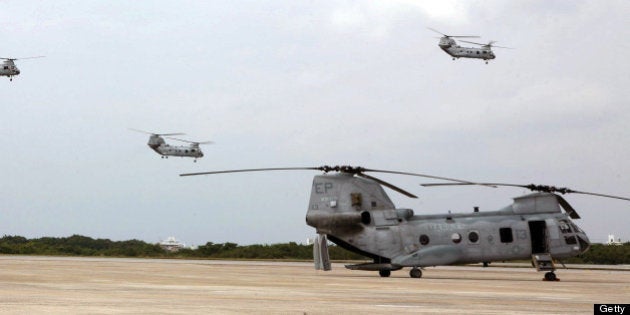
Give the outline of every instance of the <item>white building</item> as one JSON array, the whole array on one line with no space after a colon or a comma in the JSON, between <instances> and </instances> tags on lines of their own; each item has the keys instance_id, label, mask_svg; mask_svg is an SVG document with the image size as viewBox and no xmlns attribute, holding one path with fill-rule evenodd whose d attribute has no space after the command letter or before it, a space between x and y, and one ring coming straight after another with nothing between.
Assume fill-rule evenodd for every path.
<instances>
[{"instance_id":1,"label":"white building","mask_svg":"<svg viewBox=\"0 0 630 315\"><path fill-rule=\"evenodd\" d=\"M619 237L616 241L615 238L615 236L613 234L609 234L608 236L608 240L607 245L622 245L621 239Z\"/></svg>"},{"instance_id":2,"label":"white building","mask_svg":"<svg viewBox=\"0 0 630 315\"><path fill-rule=\"evenodd\" d=\"M176 238L172 236L170 237L169 237L165 240L157 244L159 245L165 250L171 252L176 252L183 248L185 248L185 244L177 240L176 239Z\"/></svg>"}]
</instances>

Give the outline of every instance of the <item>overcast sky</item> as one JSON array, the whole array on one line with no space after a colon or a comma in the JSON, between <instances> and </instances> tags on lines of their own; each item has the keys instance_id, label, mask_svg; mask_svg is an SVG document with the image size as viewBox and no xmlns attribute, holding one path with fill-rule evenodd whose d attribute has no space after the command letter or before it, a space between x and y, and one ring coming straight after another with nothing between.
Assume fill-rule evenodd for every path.
<instances>
[{"instance_id":1,"label":"overcast sky","mask_svg":"<svg viewBox=\"0 0 630 315\"><path fill-rule=\"evenodd\" d=\"M180 173L242 168L347 164L372 168L423 173L477 181L548 184L613 195L630 196L630 64L626 55L630 48L630 2L626 1L294 1L276 1L0 1L0 57L47 57L16 62L22 73L12 81L0 77L0 234L31 237L83 235L116 240L139 239L153 243L172 235L188 244L234 242L242 244L302 241L316 233L304 220L314 171L179 177ZM474 187L425 188L418 185L431 180L383 174L379 176L421 197L415 200L387 190L396 205L423 214L499 209L527 191L521 189ZM630 241L630 202L579 195L566 196L583 218L577 222L595 242L605 242L609 233ZM216 144L202 147L206 156L197 162L180 158L162 159L146 145L149 136L127 130L131 127L156 132L185 132L191 141L213 140ZM495 49L496 58L487 65L481 60L453 60L437 46L439 39L427 26L451 35L476 35L516 49Z\"/></svg>"}]
</instances>

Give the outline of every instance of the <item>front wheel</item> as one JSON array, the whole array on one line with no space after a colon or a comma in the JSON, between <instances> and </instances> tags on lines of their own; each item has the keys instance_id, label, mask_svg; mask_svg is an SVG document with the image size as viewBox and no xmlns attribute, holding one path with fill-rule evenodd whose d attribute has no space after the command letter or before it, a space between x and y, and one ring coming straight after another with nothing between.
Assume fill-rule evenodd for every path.
<instances>
[{"instance_id":1,"label":"front wheel","mask_svg":"<svg viewBox=\"0 0 630 315\"><path fill-rule=\"evenodd\" d=\"M554 272L549 272L545 273L545 280L548 281L556 281L557 279L557 278Z\"/></svg>"},{"instance_id":2,"label":"front wheel","mask_svg":"<svg viewBox=\"0 0 630 315\"><path fill-rule=\"evenodd\" d=\"M389 277L391 275L391 271L389 270L379 270L379 275L382 277Z\"/></svg>"},{"instance_id":3,"label":"front wheel","mask_svg":"<svg viewBox=\"0 0 630 315\"><path fill-rule=\"evenodd\" d=\"M410 271L410 277L413 278L421 278L422 276L422 271L420 269L416 268L412 268Z\"/></svg>"}]
</instances>

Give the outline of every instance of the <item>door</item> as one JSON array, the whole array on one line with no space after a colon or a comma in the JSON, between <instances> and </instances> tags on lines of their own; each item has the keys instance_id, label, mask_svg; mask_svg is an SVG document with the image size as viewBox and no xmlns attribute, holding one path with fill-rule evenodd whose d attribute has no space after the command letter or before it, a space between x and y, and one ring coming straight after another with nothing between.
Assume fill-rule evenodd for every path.
<instances>
[{"instance_id":1,"label":"door","mask_svg":"<svg viewBox=\"0 0 630 315\"><path fill-rule=\"evenodd\" d=\"M531 242L532 254L543 253L548 253L548 246L546 221L528 221L529 225Z\"/></svg>"}]
</instances>

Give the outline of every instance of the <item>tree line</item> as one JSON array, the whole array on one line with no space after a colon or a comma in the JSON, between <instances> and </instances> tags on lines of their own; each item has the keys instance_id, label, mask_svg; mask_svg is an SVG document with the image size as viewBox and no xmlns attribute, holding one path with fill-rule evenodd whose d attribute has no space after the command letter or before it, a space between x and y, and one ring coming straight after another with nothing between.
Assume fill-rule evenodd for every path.
<instances>
[{"instance_id":1,"label":"tree line","mask_svg":"<svg viewBox=\"0 0 630 315\"><path fill-rule=\"evenodd\" d=\"M140 240L112 241L108 239L96 239L79 235L58 238L48 237L30 239L20 236L5 236L0 239L0 254L27 255L78 256L131 257L178 258L206 258L229 259L276 259L299 260L313 260L313 250L312 245L298 244L294 242L268 245L240 245L230 242L217 244L209 242L194 249L184 248L176 252L167 251L157 244L151 244ZM336 246L329 246L329 253L332 260L357 260L366 258Z\"/></svg>"},{"instance_id":2,"label":"tree line","mask_svg":"<svg viewBox=\"0 0 630 315\"><path fill-rule=\"evenodd\" d=\"M48 237L30 239L20 236L5 236L0 239L0 254L27 255L78 256L129 257L180 258L246 259L313 260L313 250L312 245L298 244L294 242L268 245L239 245L235 243L217 243L209 242L194 249L185 248L175 252L168 252L157 244L151 244L140 240L112 241L108 239L96 239L79 235L58 238ZM626 243L617 246L613 245L593 244L587 252L575 257L562 261L566 263L583 264L630 264L630 243ZM333 245L328 247L331 260L363 260L368 258Z\"/></svg>"}]
</instances>

